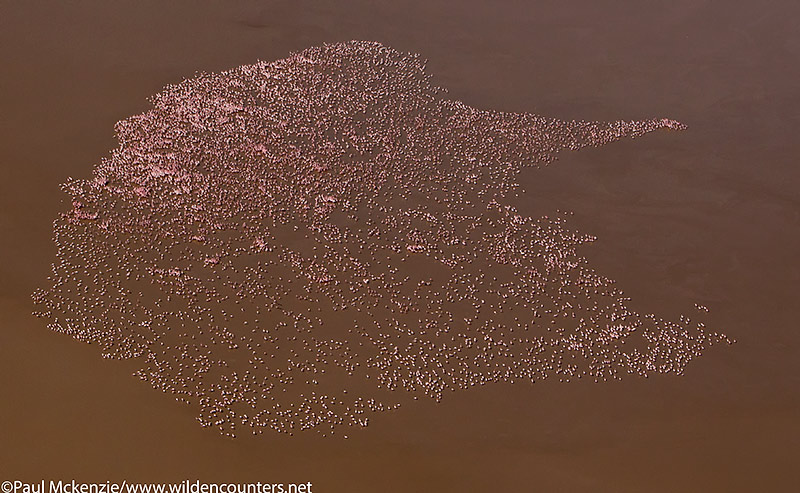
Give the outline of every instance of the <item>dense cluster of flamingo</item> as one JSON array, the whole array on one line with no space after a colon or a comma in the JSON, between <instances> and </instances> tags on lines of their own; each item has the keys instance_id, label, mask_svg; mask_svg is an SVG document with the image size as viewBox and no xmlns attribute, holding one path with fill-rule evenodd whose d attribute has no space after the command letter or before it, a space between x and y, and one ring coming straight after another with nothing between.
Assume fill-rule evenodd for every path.
<instances>
[{"instance_id":1,"label":"dense cluster of flamingo","mask_svg":"<svg viewBox=\"0 0 800 493\"><path fill-rule=\"evenodd\" d=\"M424 70L424 60L372 42L351 42L312 48L271 63L261 62L217 74L203 74L168 87L152 99L153 109L117 123L118 147L95 168L92 179L71 179L62 186L72 198L72 208L53 225L58 252L49 286L34 293L40 315L50 319L52 329L97 345L108 358L137 358L140 378L196 407L202 424L232 435L241 427L257 434L267 428L289 433L310 429L332 434L341 426L366 426L370 415L424 396L439 401L449 392L501 381L590 378L600 382L628 374L681 373L688 362L725 337L685 318L675 322L635 313L613 281L597 274L576 249L594 238L568 229L567 216L530 218L508 205L518 188L517 175L523 167L549 163L560 150L600 145L663 128L681 129L680 123L664 119L608 123L554 120L531 115L479 110L446 98Z\"/></svg>"}]
</instances>

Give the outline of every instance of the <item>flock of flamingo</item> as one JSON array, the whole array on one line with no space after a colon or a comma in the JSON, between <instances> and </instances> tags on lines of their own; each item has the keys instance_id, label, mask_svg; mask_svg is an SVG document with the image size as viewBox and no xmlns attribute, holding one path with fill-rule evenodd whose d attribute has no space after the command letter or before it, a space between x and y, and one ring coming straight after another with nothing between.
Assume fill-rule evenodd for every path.
<instances>
[{"instance_id":1,"label":"flock of flamingo","mask_svg":"<svg viewBox=\"0 0 800 493\"><path fill-rule=\"evenodd\" d=\"M634 312L615 282L597 273L579 252L595 238L569 229L569 214L527 218L509 204L519 192L518 176L522 168L550 163L560 151L595 146L661 129L682 129L682 124L664 119L607 123L557 120L526 114L479 110L447 98L444 90L433 85L422 59L373 42L354 41L311 48L278 61L242 66L223 73L205 73L168 87L152 98L152 109L117 123L118 147L95 167L90 179L69 179L63 186L73 206L53 223L58 255L48 285L34 294L38 314L48 319L52 329L97 346L107 358L133 358L141 365L136 376L197 409L199 422L223 433L314 430L328 435L367 425L371 416L421 398L444 399L448 393L498 382L589 379L599 381L656 373L681 374L689 362L726 337L684 317L676 322Z\"/></svg>"}]
</instances>

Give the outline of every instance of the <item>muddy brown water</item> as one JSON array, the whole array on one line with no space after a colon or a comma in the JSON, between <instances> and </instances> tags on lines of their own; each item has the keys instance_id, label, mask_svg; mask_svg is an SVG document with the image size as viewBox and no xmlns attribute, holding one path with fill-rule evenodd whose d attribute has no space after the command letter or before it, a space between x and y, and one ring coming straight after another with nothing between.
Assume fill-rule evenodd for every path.
<instances>
[{"instance_id":1,"label":"muddy brown water","mask_svg":"<svg viewBox=\"0 0 800 493\"><path fill-rule=\"evenodd\" d=\"M792 2L688 2L618 2L612 7L593 2L467 2L454 9L450 2L427 1L402 7L389 2L340 3L326 7L298 2L197 3L20 2L0 7L1 127L0 243L5 261L0 268L0 392L0 479L44 479L242 482L313 481L315 491L583 491L769 491L793 488L798 437L799 372L796 294L800 283L800 204L797 169L800 62L800 39L793 20L800 11ZM427 57L435 83L450 90L450 96L479 108L528 112L564 119L608 120L671 117L689 125L684 133L665 132L562 155L552 166L524 173L522 206L533 216L570 209L574 227L599 238L584 254L600 272L616 279L637 310L670 318L692 311L693 303L707 305L715 328L738 340L734 346L717 346L689 365L686 374L599 384L587 382L495 385L383 414L347 440L273 434L230 440L197 425L193 412L132 377L133 363L102 359L97 349L49 331L31 312L30 294L47 277L56 250L50 238L53 218L68 207L57 185L70 176L83 177L114 146L113 123L148 108L147 97L197 71L219 71L330 41L371 39Z\"/></svg>"}]
</instances>

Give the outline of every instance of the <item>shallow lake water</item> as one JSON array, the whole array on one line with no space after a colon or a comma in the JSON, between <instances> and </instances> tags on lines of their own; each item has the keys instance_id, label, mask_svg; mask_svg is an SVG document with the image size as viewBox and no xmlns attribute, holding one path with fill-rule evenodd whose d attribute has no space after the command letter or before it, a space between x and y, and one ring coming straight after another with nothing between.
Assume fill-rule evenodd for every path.
<instances>
[{"instance_id":1,"label":"shallow lake water","mask_svg":"<svg viewBox=\"0 0 800 493\"><path fill-rule=\"evenodd\" d=\"M422 2L399 6L392 2L340 2L324 8L313 2L139 2L135 4L30 2L0 6L1 108L0 248L6 261L0 267L0 371L2 442L0 479L165 482L200 479L209 482L313 482L315 491L496 491L506 487L524 491L769 491L790 488L800 428L797 422L799 377L796 293L800 283L800 203L797 171L800 37L793 22L800 10L793 2L685 2L619 2L613 7L591 2ZM71 206L58 186L69 177L88 178L93 167L115 147L114 122L148 110L148 97L196 72L217 72L259 60L272 61L313 46L352 39L377 41L398 50L422 54L435 84L449 89L449 96L476 108L529 113L555 118L606 121L670 117L688 126L683 132L655 132L641 138L561 154L551 167L523 171L517 207L534 217L571 210L570 225L598 239L582 251L595 270L616 280L635 310L675 319L698 304L709 307L708 323L737 342L715 347L689 365L682 376L664 375L595 384L590 381L498 384L449 395L440 403L424 400L372 418L369 426L345 440L313 434L225 437L196 423L195 412L131 376L136 362L103 359L96 347L48 330L44 321L32 316L31 292L44 284L57 250L51 239L53 220Z\"/></svg>"}]
</instances>

